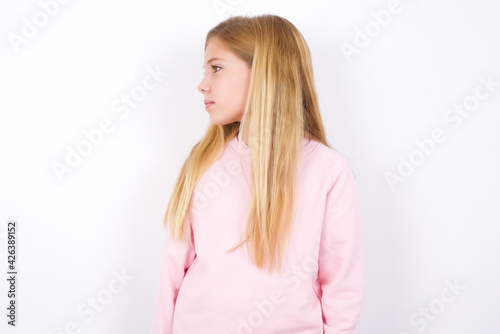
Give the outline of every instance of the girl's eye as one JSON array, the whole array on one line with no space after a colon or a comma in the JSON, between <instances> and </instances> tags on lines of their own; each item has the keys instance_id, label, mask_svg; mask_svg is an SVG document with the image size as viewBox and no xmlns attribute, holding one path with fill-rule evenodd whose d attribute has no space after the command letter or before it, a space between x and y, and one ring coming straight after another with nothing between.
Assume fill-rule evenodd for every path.
<instances>
[{"instance_id":1,"label":"girl's eye","mask_svg":"<svg viewBox=\"0 0 500 334\"><path fill-rule=\"evenodd\" d=\"M215 69L216 68L222 69L221 68L220 66L212 65L211 67ZM219 71L214 71L214 73L218 72Z\"/></svg>"}]
</instances>

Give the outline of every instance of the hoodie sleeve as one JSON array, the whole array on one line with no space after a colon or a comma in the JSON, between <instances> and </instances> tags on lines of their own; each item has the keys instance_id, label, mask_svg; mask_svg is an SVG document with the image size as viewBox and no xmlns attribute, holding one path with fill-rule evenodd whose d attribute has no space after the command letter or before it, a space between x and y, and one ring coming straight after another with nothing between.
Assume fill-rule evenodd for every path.
<instances>
[{"instance_id":1,"label":"hoodie sleeve","mask_svg":"<svg viewBox=\"0 0 500 334\"><path fill-rule=\"evenodd\" d=\"M360 206L355 178L346 158L340 157L333 162L331 169L332 185L327 194L325 213L320 244L318 282L322 291L321 299L323 315L324 334L355 334L356 327L361 313L364 289L364 263Z\"/></svg>"},{"instance_id":2,"label":"hoodie sleeve","mask_svg":"<svg viewBox=\"0 0 500 334\"><path fill-rule=\"evenodd\" d=\"M192 245L188 242L178 241L174 241L170 232L170 223L165 231L166 233L166 239L161 261L160 284L156 301L153 319L152 334L172 334L173 320L174 310L178 292L186 272L193 262L196 256L193 233L190 224L185 224L185 232L188 228L190 231Z\"/></svg>"}]
</instances>

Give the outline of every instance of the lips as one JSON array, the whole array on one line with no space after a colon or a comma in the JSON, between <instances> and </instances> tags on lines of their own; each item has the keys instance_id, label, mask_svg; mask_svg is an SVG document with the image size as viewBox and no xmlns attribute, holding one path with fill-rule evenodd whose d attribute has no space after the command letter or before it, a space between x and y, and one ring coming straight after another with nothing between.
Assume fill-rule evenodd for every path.
<instances>
[{"instance_id":1,"label":"lips","mask_svg":"<svg viewBox=\"0 0 500 334\"><path fill-rule=\"evenodd\" d=\"M215 103L212 101L205 100L204 103L205 101L205 110L209 110L209 108Z\"/></svg>"}]
</instances>

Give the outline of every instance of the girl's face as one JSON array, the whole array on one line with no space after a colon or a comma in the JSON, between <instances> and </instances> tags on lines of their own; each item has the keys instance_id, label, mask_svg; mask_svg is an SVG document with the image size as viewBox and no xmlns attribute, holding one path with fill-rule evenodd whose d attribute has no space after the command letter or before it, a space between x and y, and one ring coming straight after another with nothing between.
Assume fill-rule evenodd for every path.
<instances>
[{"instance_id":1,"label":"girl's face","mask_svg":"<svg viewBox=\"0 0 500 334\"><path fill-rule=\"evenodd\" d=\"M232 123L241 120L248 95L251 69L246 62L239 58L223 44L219 38L215 37L208 43L205 53L203 69L204 69L204 76L197 88L204 96L205 107L210 116L211 122L216 125L223 125ZM211 104L205 104L208 102L214 102Z\"/></svg>"}]
</instances>

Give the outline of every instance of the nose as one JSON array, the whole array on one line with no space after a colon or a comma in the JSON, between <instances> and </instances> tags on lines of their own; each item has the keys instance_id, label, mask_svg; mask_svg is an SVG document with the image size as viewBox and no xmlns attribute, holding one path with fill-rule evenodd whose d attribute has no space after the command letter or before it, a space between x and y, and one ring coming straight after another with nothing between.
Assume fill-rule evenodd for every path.
<instances>
[{"instance_id":1,"label":"nose","mask_svg":"<svg viewBox=\"0 0 500 334\"><path fill-rule=\"evenodd\" d=\"M208 91L209 87L208 89L208 84L206 84L205 80L205 76L200 83L199 83L197 87L198 91L200 91L202 94L204 91Z\"/></svg>"}]
</instances>

